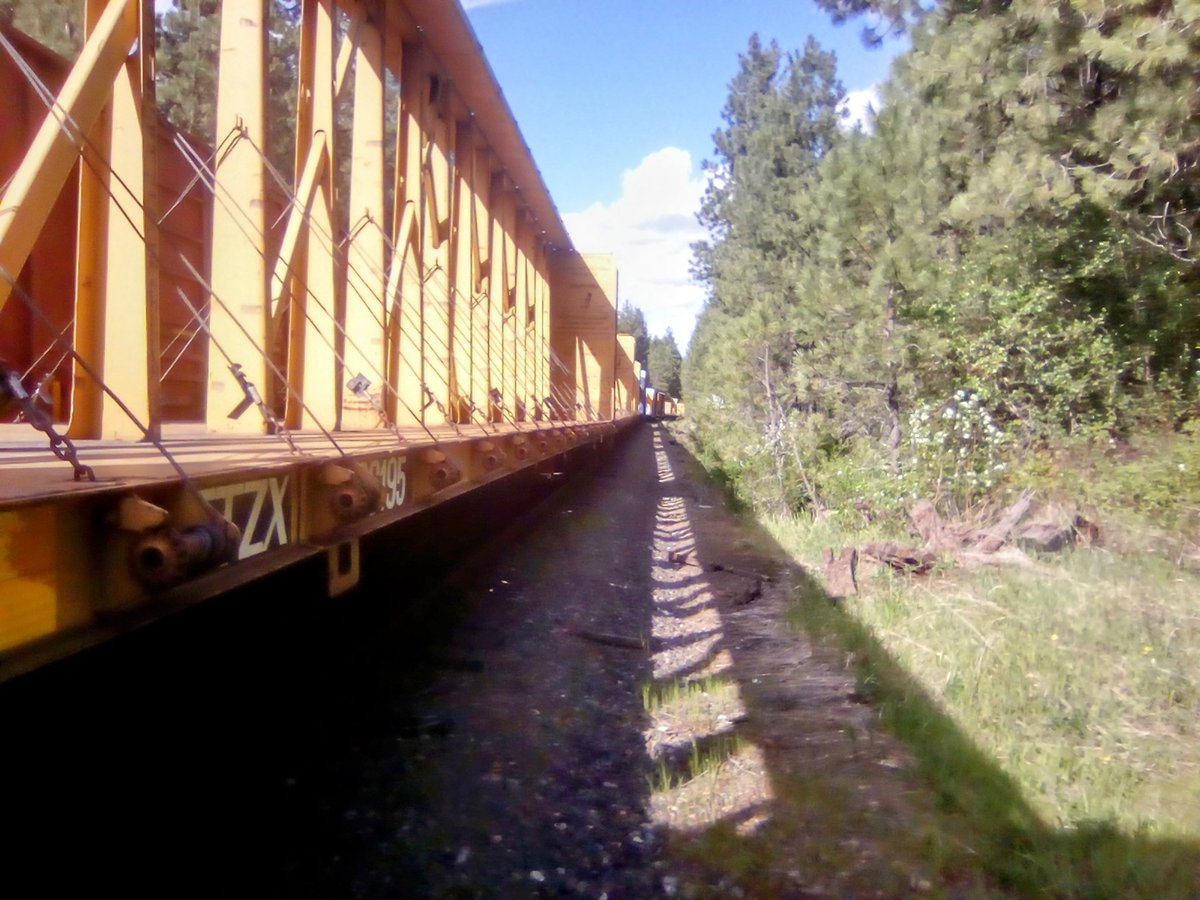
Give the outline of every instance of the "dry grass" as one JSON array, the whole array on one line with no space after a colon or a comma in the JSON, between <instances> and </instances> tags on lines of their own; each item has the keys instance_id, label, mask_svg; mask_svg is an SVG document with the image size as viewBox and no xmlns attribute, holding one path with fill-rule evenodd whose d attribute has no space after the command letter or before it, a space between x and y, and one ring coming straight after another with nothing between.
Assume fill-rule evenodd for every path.
<instances>
[{"instance_id":1,"label":"dry grass","mask_svg":"<svg viewBox=\"0 0 1200 900\"><path fill-rule=\"evenodd\" d=\"M1019 871L1013 869L1008 837L997 840L991 865L1009 880L1027 877L1051 895L1095 892L1117 896L1191 896L1199 887L1195 848L1200 831L1200 578L1177 564L1176 554L1079 549L1032 571L1012 569L943 572L926 579L907 579L884 572L864 582L861 593L832 612L825 603L802 603L798 614L808 628L836 634L857 657L861 688L880 703L881 717L929 761L925 774L946 790L949 804L1013 808L1012 800L964 795L964 780L1015 786L1032 817L1017 829L1087 838L1026 847ZM816 564L821 547L860 543L864 536L839 532L836 525L777 518L764 523L776 540L804 563ZM1151 536L1126 528L1126 548L1152 546ZM979 764L956 765L963 746L979 750ZM994 779L979 770L993 765L1004 778ZM1172 849L1165 856L1146 849L1151 846Z\"/></svg>"}]
</instances>

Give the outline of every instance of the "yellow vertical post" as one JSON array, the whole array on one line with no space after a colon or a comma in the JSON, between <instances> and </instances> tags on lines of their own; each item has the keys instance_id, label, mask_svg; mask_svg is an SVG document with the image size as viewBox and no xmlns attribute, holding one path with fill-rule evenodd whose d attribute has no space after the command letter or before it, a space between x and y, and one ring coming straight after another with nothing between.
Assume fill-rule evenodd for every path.
<instances>
[{"instance_id":1,"label":"yellow vertical post","mask_svg":"<svg viewBox=\"0 0 1200 900\"><path fill-rule=\"evenodd\" d=\"M240 365L246 377L262 391L267 370L263 353L266 346L267 278L265 255L264 167L260 149L266 147L265 118L266 0L224 0L222 7L216 120L218 143L235 131L241 138L216 160L216 193L222 200L214 205L213 220L210 325L213 339L234 364ZM216 346L209 346L206 427L211 432L261 433L265 426L252 410L233 421L226 416L245 396L224 355Z\"/></svg>"},{"instance_id":2,"label":"yellow vertical post","mask_svg":"<svg viewBox=\"0 0 1200 900\"><path fill-rule=\"evenodd\" d=\"M505 265L505 292L503 326L504 383L503 392L509 416L515 417L519 393L517 370L517 344L516 325L518 298L517 294L519 274L519 232L517 202L518 198L516 191L506 191L500 200L504 229L506 235L504 259Z\"/></svg>"},{"instance_id":3,"label":"yellow vertical post","mask_svg":"<svg viewBox=\"0 0 1200 900\"><path fill-rule=\"evenodd\" d=\"M527 355L528 336L527 321L529 298L531 288L529 258L526 252L531 233L524 209L518 211L517 275L513 316L513 327L516 394L514 400L515 417L522 421L527 418L530 401L530 373Z\"/></svg>"},{"instance_id":4,"label":"yellow vertical post","mask_svg":"<svg viewBox=\"0 0 1200 900\"><path fill-rule=\"evenodd\" d=\"M423 55L418 48L405 46L402 57L400 92L400 120L398 136L397 187L394 207L396 215L393 267L399 267L399 277L391 280L399 285L399 297L388 298L400 307L394 334L398 333L398 351L395 355L399 398L402 402L397 413L398 420L425 422L422 386L425 379L425 352L423 326L422 286L424 236L422 185L422 94L426 89Z\"/></svg>"},{"instance_id":5,"label":"yellow vertical post","mask_svg":"<svg viewBox=\"0 0 1200 900\"><path fill-rule=\"evenodd\" d=\"M333 150L335 127L334 69L334 42L336 25L334 0L306 0L305 5L314 8L305 22L313 20L311 38L313 42L311 81L300 90L310 100L313 138L319 131L326 136L327 163L308 218L307 250L303 270L303 290L293 292L291 340L301 339L303 345L297 349L302 365L302 383L291 387L302 395L307 412L289 396L288 424L296 428L306 424L330 429L338 426L339 367L336 360L337 330L337 277L335 208L336 160Z\"/></svg>"},{"instance_id":6,"label":"yellow vertical post","mask_svg":"<svg viewBox=\"0 0 1200 900\"><path fill-rule=\"evenodd\" d=\"M107 102L95 119L82 148L77 229L76 285L76 308L73 344L76 350L99 375L103 375L105 324L106 240L109 206L108 187L111 180L102 149L110 148L112 107ZM76 364L74 368L72 402L68 436L75 439L99 438L104 394L89 373ZM90 41L95 35L97 23L109 4L108 0L89 0L85 6L85 25Z\"/></svg>"},{"instance_id":7,"label":"yellow vertical post","mask_svg":"<svg viewBox=\"0 0 1200 900\"><path fill-rule=\"evenodd\" d=\"M574 337L568 318L570 314L569 305L573 293L570 289L570 277L576 255L573 251L558 251L551 262L550 302L548 312L551 355L551 394L560 414L566 416L568 412L564 405L573 404L576 391L576 378L574 366Z\"/></svg>"},{"instance_id":8,"label":"yellow vertical post","mask_svg":"<svg viewBox=\"0 0 1200 900\"><path fill-rule=\"evenodd\" d=\"M638 366L635 360L636 344L636 336L618 333L617 338L617 358L614 382L615 399L614 404L614 415L621 416L636 413L637 381Z\"/></svg>"},{"instance_id":9,"label":"yellow vertical post","mask_svg":"<svg viewBox=\"0 0 1200 900\"><path fill-rule=\"evenodd\" d=\"M503 421L500 408L492 401L491 392L503 395L505 391L504 323L507 304L507 243L509 239L505 231L503 209L507 196L506 179L502 173L495 173L491 179L489 203L491 226L490 269L488 282L490 335L489 340L489 418L494 422Z\"/></svg>"},{"instance_id":10,"label":"yellow vertical post","mask_svg":"<svg viewBox=\"0 0 1200 900\"><path fill-rule=\"evenodd\" d=\"M472 302L474 295L473 247L474 233L473 225L474 187L470 176L473 169L473 134L469 122L459 122L456 126L453 162L454 202L451 232L452 278L452 302L451 312L454 362L452 390L457 421L470 422L472 418L471 409L474 359Z\"/></svg>"},{"instance_id":11,"label":"yellow vertical post","mask_svg":"<svg viewBox=\"0 0 1200 900\"><path fill-rule=\"evenodd\" d=\"M455 362L452 317L450 226L452 217L450 157L453 152L453 130L447 121L445 86L436 74L430 73L425 81L425 104L422 119L425 139L423 147L426 163L421 169L424 204L424 239L423 299L426 361L425 381L429 394L426 401L435 404L426 409L426 421L446 421L435 403L439 402L449 415L452 406L451 387Z\"/></svg>"},{"instance_id":12,"label":"yellow vertical post","mask_svg":"<svg viewBox=\"0 0 1200 900\"><path fill-rule=\"evenodd\" d=\"M103 308L105 344L103 377L110 388L156 437L159 430L158 401L160 394L157 191L157 114L154 89L154 4L145 0L140 5L140 31L137 51L127 59L125 69L113 84L110 144L106 155L112 168L105 256L118 263L106 265ZM139 440L144 435L107 394L103 397L100 434L101 438Z\"/></svg>"},{"instance_id":13,"label":"yellow vertical post","mask_svg":"<svg viewBox=\"0 0 1200 900\"><path fill-rule=\"evenodd\" d=\"M471 398L485 418L488 407L488 389L490 385L489 288L491 261L490 248L492 219L489 208L491 168L487 150L478 140L472 148L472 182L474 197L471 226L472 230L472 367Z\"/></svg>"},{"instance_id":14,"label":"yellow vertical post","mask_svg":"<svg viewBox=\"0 0 1200 900\"><path fill-rule=\"evenodd\" d=\"M546 400L550 395L550 360L547 328L548 324L549 291L547 278L548 266L545 241L539 241L535 263L536 278L534 338L535 344L534 358L537 373L535 381L538 398L545 415L549 412L546 408Z\"/></svg>"},{"instance_id":15,"label":"yellow vertical post","mask_svg":"<svg viewBox=\"0 0 1200 900\"><path fill-rule=\"evenodd\" d=\"M145 35L147 17L154 13L134 1L124 16L135 17L139 51L130 58L121 50L123 65L104 88L112 94L106 107L92 116L81 168L76 274L75 348L99 377L121 396L135 414L154 431L158 427L151 414L158 387L157 304L149 301L157 298L157 277L148 279L147 272L157 273L156 254L139 236L139 229L151 238L154 225L154 166L143 167L143 161L154 154L153 132L146 143L138 126L148 90L149 107L153 109L153 34ZM123 414L81 367L76 366L69 437L139 439L142 432ZM111 17L120 4L106 0L91 0L84 11L90 44L105 19ZM108 266L108 259L120 260L119 274ZM106 342L121 349L106 355ZM93 80L110 77L94 71ZM92 92L102 87L93 83Z\"/></svg>"},{"instance_id":16,"label":"yellow vertical post","mask_svg":"<svg viewBox=\"0 0 1200 900\"><path fill-rule=\"evenodd\" d=\"M346 377L352 379L361 373L372 382L371 393L377 395L376 402L384 401L388 393L383 374L386 370L385 350L386 292L384 221L384 88L383 37L376 22L368 20L361 28L355 56L354 105L349 233L345 327L349 339L345 347ZM378 415L369 400L355 396L348 391L343 394L343 428L369 428L378 425Z\"/></svg>"}]
</instances>

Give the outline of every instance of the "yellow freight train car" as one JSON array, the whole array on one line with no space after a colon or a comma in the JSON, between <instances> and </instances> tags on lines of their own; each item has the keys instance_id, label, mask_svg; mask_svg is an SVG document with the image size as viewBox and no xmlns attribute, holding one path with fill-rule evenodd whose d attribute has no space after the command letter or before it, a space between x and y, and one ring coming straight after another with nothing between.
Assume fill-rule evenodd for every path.
<instances>
[{"instance_id":1,"label":"yellow freight train car","mask_svg":"<svg viewBox=\"0 0 1200 900\"><path fill-rule=\"evenodd\" d=\"M578 448L607 441L636 417L642 399L632 340L616 335L617 273L611 258L576 252L459 4L442 0L302 0L295 121L268 123L295 133L295 163L284 174L266 158L268 0L223 0L214 140L201 140L169 126L156 111L153 0L87 0L85 45L76 59L64 61L9 25L0 30L0 469L0 681L164 610L223 592L302 559L325 555L332 594L358 582L360 537L448 498Z\"/></svg>"}]
</instances>

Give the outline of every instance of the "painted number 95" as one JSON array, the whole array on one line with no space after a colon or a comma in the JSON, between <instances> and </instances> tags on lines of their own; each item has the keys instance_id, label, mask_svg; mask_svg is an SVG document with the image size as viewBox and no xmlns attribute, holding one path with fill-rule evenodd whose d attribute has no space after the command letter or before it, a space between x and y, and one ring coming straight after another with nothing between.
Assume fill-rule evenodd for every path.
<instances>
[{"instance_id":1,"label":"painted number 95","mask_svg":"<svg viewBox=\"0 0 1200 900\"><path fill-rule=\"evenodd\" d=\"M373 460L368 463L368 469L380 482L384 488L384 506L388 511L401 506L406 498L406 476L403 457L389 457L391 458Z\"/></svg>"}]
</instances>

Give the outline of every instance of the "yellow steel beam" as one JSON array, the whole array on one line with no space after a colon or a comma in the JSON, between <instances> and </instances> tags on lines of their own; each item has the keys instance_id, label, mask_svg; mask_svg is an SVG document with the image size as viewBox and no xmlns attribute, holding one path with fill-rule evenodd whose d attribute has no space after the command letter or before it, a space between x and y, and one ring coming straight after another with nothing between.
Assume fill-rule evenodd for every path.
<instances>
[{"instance_id":1,"label":"yellow steel beam","mask_svg":"<svg viewBox=\"0 0 1200 900\"><path fill-rule=\"evenodd\" d=\"M506 191L500 199L502 220L506 237L504 259L505 264L503 334L504 382L503 392L509 415L515 417L520 390L517 371L517 294L519 274L517 195L515 191Z\"/></svg>"},{"instance_id":2,"label":"yellow steel beam","mask_svg":"<svg viewBox=\"0 0 1200 900\"><path fill-rule=\"evenodd\" d=\"M469 122L458 122L454 145L453 188L454 198L451 234L452 278L451 332L454 339L453 355L454 361L452 392L459 421L470 421L470 405L473 400L480 409L486 408L486 403L479 403L472 395L474 357L472 307L474 276L473 184L471 180L474 137Z\"/></svg>"},{"instance_id":3,"label":"yellow steel beam","mask_svg":"<svg viewBox=\"0 0 1200 900\"><path fill-rule=\"evenodd\" d=\"M79 155L80 146L110 97L114 81L124 66L129 51L139 36L139 0L114 0L104 10L23 160L0 199L0 310L4 305Z\"/></svg>"},{"instance_id":4,"label":"yellow steel beam","mask_svg":"<svg viewBox=\"0 0 1200 900\"><path fill-rule=\"evenodd\" d=\"M306 328L302 308L292 307L291 298L303 295L306 289L305 275L307 264L309 230L306 226L324 168L310 173L310 166L316 158L328 164L328 156L323 152L314 157L313 144L317 141L312 90L316 61L316 36L318 8L314 2L304 2L300 8L300 38L297 60L297 97L295 122L294 173L312 174L309 190L311 197L305 201L305 217L297 225L294 245L282 248L288 251L290 279L284 293L288 298L288 330L283 353L286 384L275 384L274 398L288 428L298 427L302 417L301 405L297 401L296 390L303 382L303 351Z\"/></svg>"},{"instance_id":5,"label":"yellow steel beam","mask_svg":"<svg viewBox=\"0 0 1200 900\"><path fill-rule=\"evenodd\" d=\"M488 280L490 335L489 370L489 392L494 391L502 395L505 390L504 321L507 304L506 241L502 208L507 193L505 175L496 172L492 177L489 192L489 204L491 228L490 270ZM502 420L501 410L493 404L489 407L491 420L498 422Z\"/></svg>"},{"instance_id":6,"label":"yellow steel beam","mask_svg":"<svg viewBox=\"0 0 1200 900\"><path fill-rule=\"evenodd\" d=\"M400 124L398 136L396 209L400 215L396 232L408 223L409 231L402 244L398 233L394 253L401 255L399 302L399 314L396 326L399 347L396 356L397 389L402 402L396 415L404 421L419 423L425 421L422 385L425 381L427 360L423 324L424 224L421 174L423 133L421 124L422 96L428 89L425 63L419 46L404 46L400 90ZM413 245L412 252L408 250L410 239Z\"/></svg>"},{"instance_id":7,"label":"yellow steel beam","mask_svg":"<svg viewBox=\"0 0 1200 900\"><path fill-rule=\"evenodd\" d=\"M347 31L340 45L334 68L334 98L340 98L349 81L352 63L356 63L356 58L362 30L366 22L366 6L362 3L352 3ZM337 5L344 9L346 2L342 0ZM358 91L358 84L356 79L354 91Z\"/></svg>"},{"instance_id":8,"label":"yellow steel beam","mask_svg":"<svg viewBox=\"0 0 1200 900\"><path fill-rule=\"evenodd\" d=\"M107 257L101 236L106 235L109 209L109 170L99 148L110 148L112 104L106 104L92 126L82 149L78 211L75 284L76 308L73 344L76 351L95 369L104 363L104 297ZM100 436L103 395L99 384L76 361L74 365L72 403L68 434L73 439L95 438ZM108 6L107 0L89 0L85 7L85 28L89 35L94 33L98 22Z\"/></svg>"},{"instance_id":9,"label":"yellow steel beam","mask_svg":"<svg viewBox=\"0 0 1200 900\"><path fill-rule=\"evenodd\" d=\"M616 351L617 355L614 384L615 397L614 410L617 415L630 415L635 413L638 393L638 366L635 360L636 344L636 337L632 335L618 334Z\"/></svg>"},{"instance_id":10,"label":"yellow steel beam","mask_svg":"<svg viewBox=\"0 0 1200 900\"><path fill-rule=\"evenodd\" d=\"M83 151L77 234L75 349L89 362L89 368L157 435L160 386L157 167L157 114L154 90L154 8L150 3L142 5L137 50L114 80L111 102L96 120ZM81 366L76 366L69 434L71 438L141 439L142 432ZM112 0L93 0L86 5L85 18L89 32L97 28ZM119 346L120 352L106 353L106 344ZM108 266L109 260L120 260L120 266Z\"/></svg>"},{"instance_id":11,"label":"yellow steel beam","mask_svg":"<svg viewBox=\"0 0 1200 900\"><path fill-rule=\"evenodd\" d=\"M348 263L345 328L352 341L347 341L345 352L347 379L362 374L372 382L371 390L378 404L389 394L385 381L386 292L385 247L383 224L385 212L384 129L385 78L383 36L374 21L361 21L357 29L354 68L354 110L349 215ZM346 429L372 428L381 423L372 401L347 392L343 394L342 423Z\"/></svg>"},{"instance_id":12,"label":"yellow steel beam","mask_svg":"<svg viewBox=\"0 0 1200 900\"><path fill-rule=\"evenodd\" d=\"M294 291L291 307L288 374L291 386L286 406L285 422L293 429L307 425L336 429L339 420L340 368L337 361L338 331L338 281L336 199L336 160L331 143L326 144L329 161L317 183L317 192L306 219L307 246L302 273L303 287ZM312 69L300 71L299 104L309 106L313 135L297 135L297 145L313 143L317 130L331 136L335 130L334 49L336 7L333 0L305 0L301 18L305 25L301 42L311 41Z\"/></svg>"},{"instance_id":13,"label":"yellow steel beam","mask_svg":"<svg viewBox=\"0 0 1200 900\"><path fill-rule=\"evenodd\" d=\"M526 249L530 241L531 229L524 208L518 211L518 231L516 297L513 313L513 324L516 395L514 402L516 417L520 420L525 419L530 403L531 387L528 348L527 310L531 290L530 263Z\"/></svg>"},{"instance_id":14,"label":"yellow steel beam","mask_svg":"<svg viewBox=\"0 0 1200 900\"><path fill-rule=\"evenodd\" d=\"M244 399L243 389L230 370L226 355L261 392L266 385L267 273L265 238L264 158L265 144L266 0L223 0L222 9L216 119L218 142L233 133L239 137L217 160L211 248L213 269L210 280L213 295L208 316L212 339L208 352L207 431L218 433L262 433L265 425L253 410L231 420L227 414Z\"/></svg>"},{"instance_id":15,"label":"yellow steel beam","mask_svg":"<svg viewBox=\"0 0 1200 900\"><path fill-rule=\"evenodd\" d=\"M546 398L550 396L550 352L548 334L548 315L549 303L548 264L545 241L541 241L534 261L537 273L536 288L534 301L535 307L534 339L536 347L536 357L537 371L535 380L537 396L544 415L548 414L545 405Z\"/></svg>"},{"instance_id":16,"label":"yellow steel beam","mask_svg":"<svg viewBox=\"0 0 1200 900\"><path fill-rule=\"evenodd\" d=\"M491 166L486 148L477 137L471 149L471 180L473 196L471 227L472 276L470 286L472 363L471 398L481 412L488 409L489 370L491 349L489 312L490 302L488 287L490 268L491 219L489 211L489 198L491 178Z\"/></svg>"},{"instance_id":17,"label":"yellow steel beam","mask_svg":"<svg viewBox=\"0 0 1200 900\"><path fill-rule=\"evenodd\" d=\"M448 105L444 79L432 71L424 81L422 116L425 164L420 171L425 202L423 220L424 252L422 281L426 362L424 381L428 391L427 401L434 403L426 410L426 421L445 422L452 411L451 383L454 364L454 339L451 314L452 298L450 242L451 182L449 175L449 159L453 154L453 130L447 121Z\"/></svg>"},{"instance_id":18,"label":"yellow steel beam","mask_svg":"<svg viewBox=\"0 0 1200 900\"><path fill-rule=\"evenodd\" d=\"M111 162L110 205L105 240L107 258L120 264L107 266L103 299L105 344L114 352L104 352L102 370L105 383L156 436L159 430L160 364L159 331L157 119L154 84L154 4L147 2L143 4L137 53L128 58L124 72L114 81L110 143L106 155ZM107 393L103 397L100 436L107 439L141 440L143 433Z\"/></svg>"},{"instance_id":19,"label":"yellow steel beam","mask_svg":"<svg viewBox=\"0 0 1200 900\"><path fill-rule=\"evenodd\" d=\"M474 293L484 293L491 266L491 220L490 193L492 178L491 158L487 146L479 137L477 130L473 129L476 136L471 159L471 178L475 201L472 219L473 235Z\"/></svg>"},{"instance_id":20,"label":"yellow steel beam","mask_svg":"<svg viewBox=\"0 0 1200 900\"><path fill-rule=\"evenodd\" d=\"M311 213L312 206L317 195L319 182L325 171L328 159L325 132L318 132L313 138L302 170L302 174L289 210L279 251L272 274L269 312L271 323L270 333L274 336L282 323L283 317L290 307L294 278L302 262L301 255L306 233L306 223Z\"/></svg>"}]
</instances>

